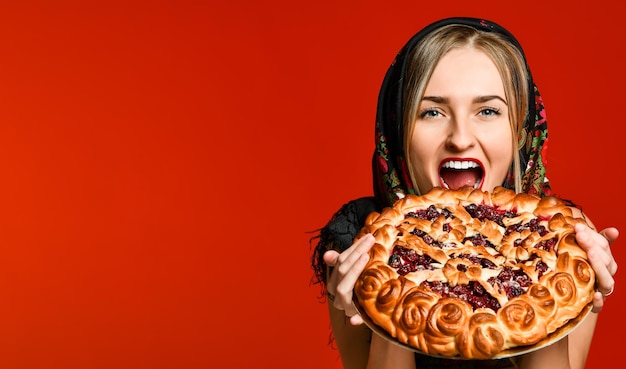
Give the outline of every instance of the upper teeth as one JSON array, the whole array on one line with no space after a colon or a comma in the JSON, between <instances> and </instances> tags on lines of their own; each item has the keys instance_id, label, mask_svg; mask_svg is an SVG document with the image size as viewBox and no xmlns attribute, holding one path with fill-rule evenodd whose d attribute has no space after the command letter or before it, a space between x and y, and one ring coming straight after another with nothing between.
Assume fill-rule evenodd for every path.
<instances>
[{"instance_id":1,"label":"upper teeth","mask_svg":"<svg viewBox=\"0 0 626 369\"><path fill-rule=\"evenodd\" d=\"M443 168L455 169L459 169L479 168L478 164L472 161L446 161L448 162L444 163Z\"/></svg>"}]
</instances>

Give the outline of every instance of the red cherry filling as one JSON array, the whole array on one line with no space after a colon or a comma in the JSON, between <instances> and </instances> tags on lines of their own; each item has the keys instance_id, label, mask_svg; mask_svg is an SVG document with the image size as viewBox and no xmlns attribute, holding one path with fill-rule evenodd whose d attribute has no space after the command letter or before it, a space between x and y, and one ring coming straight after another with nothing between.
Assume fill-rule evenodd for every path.
<instances>
[{"instance_id":1,"label":"red cherry filling","mask_svg":"<svg viewBox=\"0 0 626 369\"><path fill-rule=\"evenodd\" d=\"M549 269L548 265L544 262L542 261L538 261L536 265L535 269L538 273L538 275L537 279L539 280ZM536 254L531 257L531 260L533 260L538 257Z\"/></svg>"},{"instance_id":2,"label":"red cherry filling","mask_svg":"<svg viewBox=\"0 0 626 369\"><path fill-rule=\"evenodd\" d=\"M475 309L486 307L497 312L501 307L497 299L492 296L476 281L471 281L466 285L458 284L453 288L446 282L436 281L430 282L426 281L421 283L444 297L455 297L465 300ZM419 255L415 250L396 245L393 250L388 262L390 266L396 269L399 275L403 275L420 270L433 270L433 259L427 255ZM487 282L505 293L511 299L525 293L532 282L530 278L522 269L505 266L496 277L490 278ZM482 204L470 204L465 207L466 211L473 217L483 221L488 219L504 227L503 218L512 218L518 215L516 211L505 210ZM537 233L541 236L548 234L548 230L540 223L544 218L535 218L526 223L519 223L508 226L504 231L505 235L526 230ZM432 205L426 209L418 210L406 214L407 218L412 217L425 220L434 221L442 215L447 219L455 217L447 210L440 210ZM438 241L422 230L415 228L409 233L421 237L426 244L439 248L456 247L456 244L449 244ZM468 254L456 255L451 253L450 258L460 258L468 260L475 264L480 264L483 269L494 269L498 268L494 263L487 259ZM472 245L495 248L482 234L476 234L472 236L464 238L462 242L470 241ZM558 239L554 237L537 243L534 247L549 251L555 249ZM539 278L549 270L548 264L538 260L535 267L539 274ZM451 232L450 226L448 222L441 227L444 232ZM535 253L525 262L531 262L538 257ZM465 265L460 265L456 268L462 272L466 271ZM515 242L521 245L522 239Z\"/></svg>"},{"instance_id":3,"label":"red cherry filling","mask_svg":"<svg viewBox=\"0 0 626 369\"><path fill-rule=\"evenodd\" d=\"M434 205L430 205L427 209L417 210L414 212L410 212L405 215L405 218L410 217L424 220L435 221L442 214L446 219L453 217L452 213L446 209L438 210Z\"/></svg>"},{"instance_id":4,"label":"red cherry filling","mask_svg":"<svg viewBox=\"0 0 626 369\"><path fill-rule=\"evenodd\" d=\"M518 232L520 233L525 230L529 230L532 232L538 232L542 237L548 233L547 229L542 225L540 223L540 218L535 218L526 223L518 223L510 226L506 229L504 234L507 235L513 232Z\"/></svg>"},{"instance_id":5,"label":"red cherry filling","mask_svg":"<svg viewBox=\"0 0 626 369\"><path fill-rule=\"evenodd\" d=\"M455 297L467 301L472 306L474 310L480 308L489 308L496 312L500 309L501 305L499 304L498 300L493 297L476 281L471 281L465 285L458 284L454 287L452 287L447 283L437 281L433 282L424 281L421 285L426 286L443 297Z\"/></svg>"},{"instance_id":6,"label":"red cherry filling","mask_svg":"<svg viewBox=\"0 0 626 369\"><path fill-rule=\"evenodd\" d=\"M482 258L475 255L465 254L461 254L463 255L456 256L457 258L464 259L468 260L474 264L480 264L483 269L496 269L497 267L495 264L488 259ZM454 254L450 257L455 257Z\"/></svg>"},{"instance_id":7,"label":"red cherry filling","mask_svg":"<svg viewBox=\"0 0 626 369\"><path fill-rule=\"evenodd\" d=\"M435 292L439 293L443 297L455 297L468 302L475 310L479 308L489 308L496 312L501 308L500 303L484 289L482 285L474 280L465 285L459 284L452 288L448 283L437 281L433 282L425 281L421 284L428 287ZM495 285L504 290L510 300L511 299L524 293L532 282L528 276L520 269L514 269L507 266L500 273L497 277L493 277L488 280L490 284Z\"/></svg>"},{"instance_id":8,"label":"red cherry filling","mask_svg":"<svg viewBox=\"0 0 626 369\"><path fill-rule=\"evenodd\" d=\"M444 248L451 247L455 247L456 245L452 243L445 243L438 241L434 239L429 235L425 232L417 228L410 232L408 232L419 237L427 244L431 246L443 249ZM443 231L449 232L449 225L445 224L442 228L445 230Z\"/></svg>"},{"instance_id":9,"label":"red cherry filling","mask_svg":"<svg viewBox=\"0 0 626 369\"><path fill-rule=\"evenodd\" d=\"M527 289L533 281L520 269L514 269L509 266L505 266L498 276L490 278L487 282L504 290L508 298L511 299L525 293Z\"/></svg>"},{"instance_id":10,"label":"red cherry filling","mask_svg":"<svg viewBox=\"0 0 626 369\"><path fill-rule=\"evenodd\" d=\"M516 217L517 215L516 211L511 211L499 209L495 207L482 204L471 204L466 206L465 205L465 209L472 217L483 221L487 219L495 222L501 226L504 226L502 219Z\"/></svg>"},{"instance_id":11,"label":"red cherry filling","mask_svg":"<svg viewBox=\"0 0 626 369\"><path fill-rule=\"evenodd\" d=\"M398 274L403 276L403 275L420 270L433 270L434 268L432 265L433 259L427 255L420 255L415 250L396 245L393 250L388 262L390 266L396 269Z\"/></svg>"},{"instance_id":12,"label":"red cherry filling","mask_svg":"<svg viewBox=\"0 0 626 369\"><path fill-rule=\"evenodd\" d=\"M473 244L471 245L477 246L490 247L495 249L495 246L490 242L482 235L480 234L476 234L476 235L469 237L467 237L463 239L463 243L467 242L465 241L469 241Z\"/></svg>"}]
</instances>

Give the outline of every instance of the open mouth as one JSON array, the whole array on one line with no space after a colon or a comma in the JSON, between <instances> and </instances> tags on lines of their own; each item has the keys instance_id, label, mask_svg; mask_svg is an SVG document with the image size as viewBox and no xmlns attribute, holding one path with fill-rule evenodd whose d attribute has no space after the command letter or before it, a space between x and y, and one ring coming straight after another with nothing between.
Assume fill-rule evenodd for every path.
<instances>
[{"instance_id":1,"label":"open mouth","mask_svg":"<svg viewBox=\"0 0 626 369\"><path fill-rule=\"evenodd\" d=\"M476 189L481 187L484 177L484 170L481 163L475 160L446 160L440 165L439 174L442 187L453 190L457 190L465 186L470 186Z\"/></svg>"}]
</instances>

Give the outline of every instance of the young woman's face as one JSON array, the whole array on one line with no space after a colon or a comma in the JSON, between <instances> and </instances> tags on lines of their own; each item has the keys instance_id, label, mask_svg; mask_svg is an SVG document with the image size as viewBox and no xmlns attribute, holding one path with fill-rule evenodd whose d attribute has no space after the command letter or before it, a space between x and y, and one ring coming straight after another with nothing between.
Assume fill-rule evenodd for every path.
<instances>
[{"instance_id":1,"label":"young woman's face","mask_svg":"<svg viewBox=\"0 0 626 369\"><path fill-rule=\"evenodd\" d=\"M454 189L467 185L487 191L491 191L497 186L502 185L513 159L512 133L508 116L508 104L505 98L504 87L496 66L486 54L475 49L466 47L451 50L441 59L427 85L424 96L419 106L409 149L413 172L421 194L436 186Z\"/></svg>"}]
</instances>

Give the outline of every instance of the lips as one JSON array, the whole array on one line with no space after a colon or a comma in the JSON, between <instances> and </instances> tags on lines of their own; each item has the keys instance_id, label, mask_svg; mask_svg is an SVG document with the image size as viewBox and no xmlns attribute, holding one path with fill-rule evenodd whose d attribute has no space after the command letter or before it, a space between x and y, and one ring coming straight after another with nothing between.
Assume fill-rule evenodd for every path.
<instances>
[{"instance_id":1,"label":"lips","mask_svg":"<svg viewBox=\"0 0 626 369\"><path fill-rule=\"evenodd\" d=\"M442 187L449 189L457 190L465 186L470 186L477 189L481 188L484 178L484 168L481 162L475 159L450 158L445 160L440 164L439 173L440 183Z\"/></svg>"}]
</instances>

